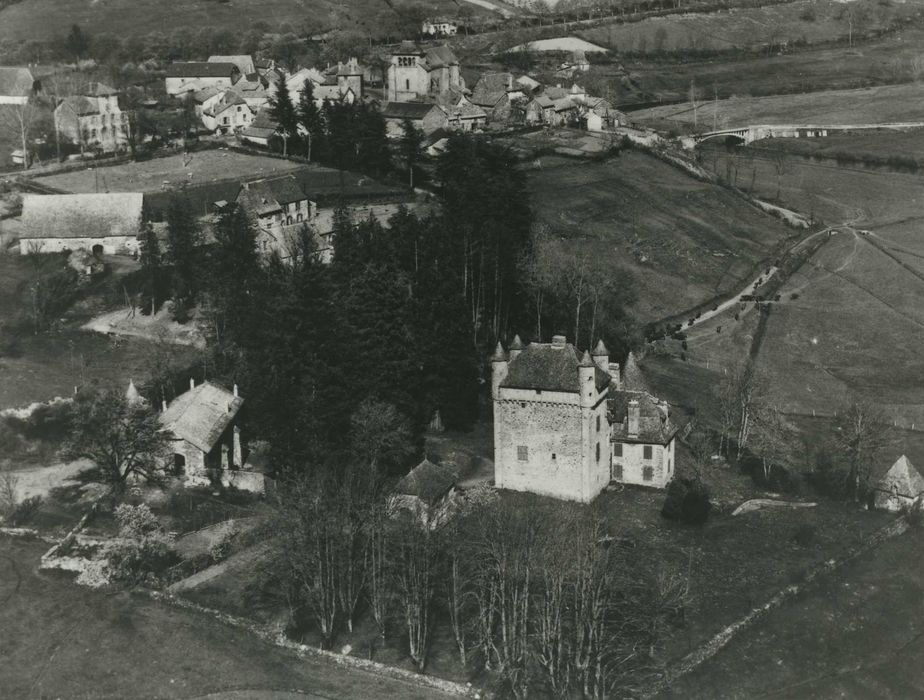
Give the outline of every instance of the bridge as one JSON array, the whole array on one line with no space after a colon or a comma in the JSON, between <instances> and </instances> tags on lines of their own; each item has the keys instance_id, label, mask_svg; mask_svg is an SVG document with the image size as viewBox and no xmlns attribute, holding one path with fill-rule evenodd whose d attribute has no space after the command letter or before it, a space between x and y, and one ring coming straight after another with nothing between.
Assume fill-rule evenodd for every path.
<instances>
[{"instance_id":1,"label":"bridge","mask_svg":"<svg viewBox=\"0 0 924 700\"><path fill-rule=\"evenodd\" d=\"M766 124L727 128L688 136L683 139L685 147L691 148L705 140L717 138L733 138L745 145L761 139L772 138L807 138L822 137L838 133L846 133L862 131L900 131L924 127L924 122L904 122L900 123L852 124Z\"/></svg>"}]
</instances>

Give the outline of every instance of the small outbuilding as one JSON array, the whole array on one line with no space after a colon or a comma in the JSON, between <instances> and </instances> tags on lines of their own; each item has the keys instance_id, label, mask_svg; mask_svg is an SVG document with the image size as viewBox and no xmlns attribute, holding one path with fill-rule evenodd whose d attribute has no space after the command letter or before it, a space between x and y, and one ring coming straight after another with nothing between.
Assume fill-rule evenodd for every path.
<instances>
[{"instance_id":1,"label":"small outbuilding","mask_svg":"<svg viewBox=\"0 0 924 700\"><path fill-rule=\"evenodd\" d=\"M392 511L406 510L419 518L422 524L432 528L437 526L444 521L447 515L447 508L455 491L458 475L454 468L424 459L398 482L391 503Z\"/></svg>"},{"instance_id":2,"label":"small outbuilding","mask_svg":"<svg viewBox=\"0 0 924 700\"><path fill-rule=\"evenodd\" d=\"M21 254L61 252L67 250L87 250L95 254L136 254L140 245L139 237L142 221L143 194L139 193L97 193L99 194L24 195L20 246Z\"/></svg>"},{"instance_id":3,"label":"small outbuilding","mask_svg":"<svg viewBox=\"0 0 924 700\"><path fill-rule=\"evenodd\" d=\"M924 493L924 479L906 456L902 454L883 476L874 482L873 489L873 504L876 509L892 511L899 511L912 506Z\"/></svg>"}]
</instances>

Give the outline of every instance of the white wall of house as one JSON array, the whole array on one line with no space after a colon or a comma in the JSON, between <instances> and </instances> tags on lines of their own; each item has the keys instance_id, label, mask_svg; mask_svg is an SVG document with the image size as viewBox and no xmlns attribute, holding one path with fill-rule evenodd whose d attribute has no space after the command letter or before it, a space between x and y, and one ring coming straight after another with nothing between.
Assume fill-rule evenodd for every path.
<instances>
[{"instance_id":1,"label":"white wall of house","mask_svg":"<svg viewBox=\"0 0 924 700\"><path fill-rule=\"evenodd\" d=\"M612 471L613 480L622 483L634 484L658 488L664 488L674 475L676 469L675 450L675 441L673 438L667 445L635 443L628 443L613 442Z\"/></svg>"},{"instance_id":2,"label":"white wall of house","mask_svg":"<svg viewBox=\"0 0 924 700\"><path fill-rule=\"evenodd\" d=\"M218 113L217 115L213 115L203 112L202 117L202 123L206 129L213 132L218 131L221 133L234 133L244 128L250 124L254 116L250 108L247 104L234 104Z\"/></svg>"},{"instance_id":3,"label":"white wall of house","mask_svg":"<svg viewBox=\"0 0 924 700\"><path fill-rule=\"evenodd\" d=\"M137 236L109 236L105 237L65 238L20 238L20 252L24 255L35 253L53 253L68 250L84 250L93 251L94 246L102 246L102 252L109 255L120 254L133 254L139 251L139 242Z\"/></svg>"},{"instance_id":4,"label":"white wall of house","mask_svg":"<svg viewBox=\"0 0 924 700\"><path fill-rule=\"evenodd\" d=\"M27 104L30 98L26 96L0 95L0 104L6 104L23 105Z\"/></svg>"}]
</instances>

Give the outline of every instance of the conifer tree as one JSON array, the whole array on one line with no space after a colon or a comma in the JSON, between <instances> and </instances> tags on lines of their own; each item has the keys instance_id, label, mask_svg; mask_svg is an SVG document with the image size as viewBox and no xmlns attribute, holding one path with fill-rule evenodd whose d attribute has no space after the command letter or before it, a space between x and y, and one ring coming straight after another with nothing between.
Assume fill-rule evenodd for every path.
<instances>
[{"instance_id":1,"label":"conifer tree","mask_svg":"<svg viewBox=\"0 0 924 700\"><path fill-rule=\"evenodd\" d=\"M306 80L299 94L299 102L297 108L297 115L298 123L303 127L305 134L305 154L308 160L312 160L312 153L316 159L324 152L324 140L325 136L321 112L318 108L313 95L313 84L310 80Z\"/></svg>"},{"instance_id":2,"label":"conifer tree","mask_svg":"<svg viewBox=\"0 0 924 700\"><path fill-rule=\"evenodd\" d=\"M405 161L408 170L409 178L409 187L413 190L414 184L414 169L420 157L423 141L423 134L421 130L416 127L410 119L405 119L402 125L403 129L403 133L400 145L401 153Z\"/></svg>"},{"instance_id":3,"label":"conifer tree","mask_svg":"<svg viewBox=\"0 0 924 700\"><path fill-rule=\"evenodd\" d=\"M194 305L196 296L201 287L200 280L203 271L201 257L201 230L188 199L175 194L171 199L166 210L166 218L169 246L168 259L172 267L171 288L174 302L173 309L174 318L183 322L187 320L190 307Z\"/></svg>"},{"instance_id":4,"label":"conifer tree","mask_svg":"<svg viewBox=\"0 0 924 700\"><path fill-rule=\"evenodd\" d=\"M152 225L149 221L144 224L141 234L140 255L140 262L145 274L144 290L142 295L144 300L144 307L147 308L147 301L150 300L150 314L154 315L167 295L167 277L164 262L164 256Z\"/></svg>"},{"instance_id":5,"label":"conifer tree","mask_svg":"<svg viewBox=\"0 0 924 700\"><path fill-rule=\"evenodd\" d=\"M288 155L289 143L297 138L297 131L298 121L295 107L294 107L288 87L284 78L280 78L277 83L275 95L269 99L269 114L278 125L279 133L283 140L283 155Z\"/></svg>"}]
</instances>

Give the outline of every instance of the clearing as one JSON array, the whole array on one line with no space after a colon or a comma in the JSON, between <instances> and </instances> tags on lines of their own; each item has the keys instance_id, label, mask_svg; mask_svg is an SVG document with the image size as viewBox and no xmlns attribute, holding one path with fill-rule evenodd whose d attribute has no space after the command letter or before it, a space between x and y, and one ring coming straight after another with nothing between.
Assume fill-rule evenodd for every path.
<instances>
[{"instance_id":1,"label":"clearing","mask_svg":"<svg viewBox=\"0 0 924 700\"><path fill-rule=\"evenodd\" d=\"M582 50L586 52L607 53L608 49L589 42L583 39L576 37L560 37L558 38L542 39L513 47L509 51L522 51L526 50L542 52L555 51L571 52L573 51Z\"/></svg>"},{"instance_id":2,"label":"clearing","mask_svg":"<svg viewBox=\"0 0 924 700\"><path fill-rule=\"evenodd\" d=\"M0 657L0 687L6 697L189 698L222 692L218 697L262 698L315 697L365 700L445 698L449 696L406 683L331 664L311 657L301 658L199 614L175 609L138 594L94 591L74 585L67 576L37 571L38 561L48 544L0 536L0 599L6 603L0 607Z\"/></svg>"},{"instance_id":3,"label":"clearing","mask_svg":"<svg viewBox=\"0 0 924 700\"><path fill-rule=\"evenodd\" d=\"M846 90L832 90L812 93L758 97L738 97L715 101L700 101L695 108L689 102L640 110L632 113L633 121L649 124L689 128L696 124L699 131L760 124L832 124L849 125L915 122L922 122L922 115L918 105L924 98L924 82Z\"/></svg>"},{"instance_id":4,"label":"clearing","mask_svg":"<svg viewBox=\"0 0 924 700\"><path fill-rule=\"evenodd\" d=\"M584 162L557 156L542 156L540 168L529 171L529 184L537 219L548 224L554 232L568 238L585 251L612 260L614 270L624 269L633 274L640 298L634 312L643 323L677 314L726 292L734 291L766 261L771 261L777 249L793 235L800 235L721 187L696 180L660 160L631 149L606 161Z\"/></svg>"}]
</instances>

